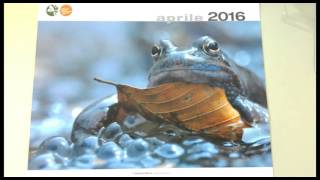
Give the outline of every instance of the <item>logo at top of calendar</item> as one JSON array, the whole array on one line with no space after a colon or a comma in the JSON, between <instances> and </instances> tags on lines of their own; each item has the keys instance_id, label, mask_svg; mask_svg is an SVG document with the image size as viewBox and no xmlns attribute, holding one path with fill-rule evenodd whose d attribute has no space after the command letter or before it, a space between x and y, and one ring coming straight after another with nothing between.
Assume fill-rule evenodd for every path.
<instances>
[{"instance_id":1,"label":"logo at top of calendar","mask_svg":"<svg viewBox=\"0 0 320 180\"><path fill-rule=\"evenodd\" d=\"M60 9L60 14L63 16L69 16L72 12L72 7L70 5L66 4L64 5L62 5Z\"/></svg>"},{"instance_id":2,"label":"logo at top of calendar","mask_svg":"<svg viewBox=\"0 0 320 180\"><path fill-rule=\"evenodd\" d=\"M59 9L57 5L50 5L46 8L46 12L49 16L53 16L57 15L58 11L58 9Z\"/></svg>"},{"instance_id":3,"label":"logo at top of calendar","mask_svg":"<svg viewBox=\"0 0 320 180\"><path fill-rule=\"evenodd\" d=\"M59 11L61 15L64 16L68 16L72 13L72 9L71 5L65 4L60 7L60 8L56 5L51 5L47 6L46 11L47 15L52 16L56 16L58 13Z\"/></svg>"}]
</instances>

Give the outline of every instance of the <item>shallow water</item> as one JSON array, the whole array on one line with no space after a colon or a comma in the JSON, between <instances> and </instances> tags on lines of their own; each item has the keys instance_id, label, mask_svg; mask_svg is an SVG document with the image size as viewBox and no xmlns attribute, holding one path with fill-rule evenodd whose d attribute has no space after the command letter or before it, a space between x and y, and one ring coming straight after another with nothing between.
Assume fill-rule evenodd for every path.
<instances>
[{"instance_id":1,"label":"shallow water","mask_svg":"<svg viewBox=\"0 0 320 180\"><path fill-rule=\"evenodd\" d=\"M80 123L80 125L74 127L73 131L69 133L76 137L72 143L68 138L60 137L51 137L42 142L39 147L30 152L29 169L78 169L129 168L190 167L254 167L261 166L268 167L272 166L271 157L270 139L268 134L258 129L249 129L245 130L244 137L242 142L235 142L207 139L195 133L181 129L172 124L148 121L138 114L127 116L123 122L111 122L97 129L84 129L81 127L98 127L96 120L102 117L98 115L107 110L110 105L116 101L115 97L111 97L103 100L85 110L80 114L75 123Z\"/></svg>"}]
</instances>

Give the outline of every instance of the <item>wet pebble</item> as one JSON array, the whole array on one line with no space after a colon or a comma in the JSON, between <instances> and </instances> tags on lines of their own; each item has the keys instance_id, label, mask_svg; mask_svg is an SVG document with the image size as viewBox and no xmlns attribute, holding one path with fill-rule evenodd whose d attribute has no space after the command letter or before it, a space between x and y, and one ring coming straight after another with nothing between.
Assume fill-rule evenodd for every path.
<instances>
[{"instance_id":1,"label":"wet pebble","mask_svg":"<svg viewBox=\"0 0 320 180\"><path fill-rule=\"evenodd\" d=\"M182 163L178 164L177 168L178 167L181 168L194 168L201 167L201 165L197 164Z\"/></svg>"},{"instance_id":2,"label":"wet pebble","mask_svg":"<svg viewBox=\"0 0 320 180\"><path fill-rule=\"evenodd\" d=\"M253 167L261 167L266 166L266 163L264 159L259 155L255 155L251 157L247 160L246 165L246 166ZM243 166L245 166L244 164Z\"/></svg>"},{"instance_id":3,"label":"wet pebble","mask_svg":"<svg viewBox=\"0 0 320 180\"><path fill-rule=\"evenodd\" d=\"M99 158L106 159L120 159L122 154L122 149L115 143L111 141L104 144L98 149L97 150L97 155Z\"/></svg>"},{"instance_id":4,"label":"wet pebble","mask_svg":"<svg viewBox=\"0 0 320 180\"><path fill-rule=\"evenodd\" d=\"M171 124L163 123L156 123L149 121L142 122L138 116L133 116L126 119L126 124L114 122L102 128L97 132L99 128L96 129L97 136L89 132L82 136L76 136L71 145L65 138L61 137L50 138L44 141L41 146L37 151L30 153L32 157L29 162L29 169L100 169L111 168L115 169L138 168L156 168L165 167L169 168L180 167L225 167L272 166L271 155L267 156L270 151L270 139L266 138L262 136L258 138L250 139L249 143L240 143L216 141L210 141L194 133L187 132ZM69 148L73 153L63 151ZM266 153L254 156L261 151ZM90 125L89 121L84 121ZM251 138L254 134L249 134ZM133 125L128 128L130 124ZM44 157L39 155L45 155Z\"/></svg>"},{"instance_id":5,"label":"wet pebble","mask_svg":"<svg viewBox=\"0 0 320 180\"><path fill-rule=\"evenodd\" d=\"M173 158L177 158L181 156L183 153L184 155L184 149L178 145L174 144L165 144L161 146L157 148L156 148L154 152L158 155L164 158L168 158L169 159Z\"/></svg>"},{"instance_id":6,"label":"wet pebble","mask_svg":"<svg viewBox=\"0 0 320 180\"><path fill-rule=\"evenodd\" d=\"M116 161L109 161L105 164L105 168L116 169L129 169L142 168L142 165L141 165L137 163L132 162Z\"/></svg>"},{"instance_id":7,"label":"wet pebble","mask_svg":"<svg viewBox=\"0 0 320 180\"><path fill-rule=\"evenodd\" d=\"M262 153L270 152L271 150L270 138L263 138L256 142L249 145L246 150L245 153L247 155L252 155Z\"/></svg>"},{"instance_id":8,"label":"wet pebble","mask_svg":"<svg viewBox=\"0 0 320 180\"><path fill-rule=\"evenodd\" d=\"M81 146L81 147L89 149L93 149L94 150L98 148L99 146L98 142L98 138L95 136L90 136L86 138L82 141Z\"/></svg>"},{"instance_id":9,"label":"wet pebble","mask_svg":"<svg viewBox=\"0 0 320 180\"><path fill-rule=\"evenodd\" d=\"M228 165L228 161L224 158L219 158L218 160L213 163L213 167L227 167Z\"/></svg>"},{"instance_id":10,"label":"wet pebble","mask_svg":"<svg viewBox=\"0 0 320 180\"><path fill-rule=\"evenodd\" d=\"M143 166L143 167L148 168L155 167L161 164L161 160L157 158L152 157L148 155L146 156L144 156L140 161Z\"/></svg>"},{"instance_id":11,"label":"wet pebble","mask_svg":"<svg viewBox=\"0 0 320 180\"><path fill-rule=\"evenodd\" d=\"M121 135L121 136L118 141L118 144L122 147L126 147L127 146L129 142L133 140L128 134L125 134Z\"/></svg>"},{"instance_id":12,"label":"wet pebble","mask_svg":"<svg viewBox=\"0 0 320 180\"><path fill-rule=\"evenodd\" d=\"M103 141L99 143L101 143L106 142L112 140L113 140L118 137L118 136L122 134L122 130L120 125L116 122L114 122L110 124L105 128L102 128L100 131L98 136L99 140L101 140Z\"/></svg>"},{"instance_id":13,"label":"wet pebble","mask_svg":"<svg viewBox=\"0 0 320 180\"><path fill-rule=\"evenodd\" d=\"M142 155L146 154L148 150L149 145L145 140L141 139L137 139L135 140L129 141L126 148L127 150L127 155L132 158L138 158Z\"/></svg>"},{"instance_id":14,"label":"wet pebble","mask_svg":"<svg viewBox=\"0 0 320 180\"><path fill-rule=\"evenodd\" d=\"M55 161L55 158L52 153L45 153L47 154L42 154L37 156L30 160L29 167L29 169L34 170L54 169L58 169L60 168L60 164L59 166Z\"/></svg>"},{"instance_id":15,"label":"wet pebble","mask_svg":"<svg viewBox=\"0 0 320 180\"><path fill-rule=\"evenodd\" d=\"M197 152L199 153L195 153L190 155L185 159L188 161L195 161L203 159L211 159L214 155L212 153L208 152Z\"/></svg>"},{"instance_id":16,"label":"wet pebble","mask_svg":"<svg viewBox=\"0 0 320 180\"><path fill-rule=\"evenodd\" d=\"M164 159L163 165L162 163L160 166L160 167L167 168L172 168L176 167L181 163L180 159L176 158L171 159L170 158Z\"/></svg>"},{"instance_id":17,"label":"wet pebble","mask_svg":"<svg viewBox=\"0 0 320 180\"><path fill-rule=\"evenodd\" d=\"M214 144L206 142L207 143L203 143L197 144L193 146L188 150L188 154L203 152L207 152L213 154L217 154L219 152L217 148L216 148Z\"/></svg>"},{"instance_id":18,"label":"wet pebble","mask_svg":"<svg viewBox=\"0 0 320 180\"><path fill-rule=\"evenodd\" d=\"M53 153L53 155L55 158L56 163L60 164L62 167L68 167L70 163L70 157L68 157L62 156L56 153Z\"/></svg>"},{"instance_id":19,"label":"wet pebble","mask_svg":"<svg viewBox=\"0 0 320 180\"><path fill-rule=\"evenodd\" d=\"M67 156L70 154L71 150L70 144L69 144L68 140L63 137L51 137L42 142L38 150L38 152L39 154L44 153L49 151L50 152L56 153L62 156Z\"/></svg>"},{"instance_id":20,"label":"wet pebble","mask_svg":"<svg viewBox=\"0 0 320 180\"><path fill-rule=\"evenodd\" d=\"M73 164L76 168L85 169L90 169L94 167L95 166L95 162L97 158L98 157L94 154L85 154L80 156L75 159Z\"/></svg>"},{"instance_id":21,"label":"wet pebble","mask_svg":"<svg viewBox=\"0 0 320 180\"><path fill-rule=\"evenodd\" d=\"M265 132L264 129L256 127L254 128L245 128L243 129L244 133L243 131L242 141L247 144L255 143L256 142L262 139L269 138L269 132Z\"/></svg>"},{"instance_id":22,"label":"wet pebble","mask_svg":"<svg viewBox=\"0 0 320 180\"><path fill-rule=\"evenodd\" d=\"M74 144L74 149L73 147L75 153L79 155L81 154L90 153L95 151L99 148L98 139L96 136L91 136L87 137L80 142L78 142L75 146Z\"/></svg>"}]
</instances>

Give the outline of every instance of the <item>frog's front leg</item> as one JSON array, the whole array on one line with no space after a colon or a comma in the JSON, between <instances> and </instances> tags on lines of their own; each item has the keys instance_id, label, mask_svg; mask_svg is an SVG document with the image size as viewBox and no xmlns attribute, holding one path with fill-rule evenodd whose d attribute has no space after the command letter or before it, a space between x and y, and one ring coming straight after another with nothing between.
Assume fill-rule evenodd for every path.
<instances>
[{"instance_id":1,"label":"frog's front leg","mask_svg":"<svg viewBox=\"0 0 320 180\"><path fill-rule=\"evenodd\" d=\"M268 122L269 120L269 115L267 109L256 103L251 101L247 98L241 95L238 95L237 97L230 102L234 108L238 110L240 114L240 115L244 121L251 125L254 125Z\"/></svg>"}]
</instances>

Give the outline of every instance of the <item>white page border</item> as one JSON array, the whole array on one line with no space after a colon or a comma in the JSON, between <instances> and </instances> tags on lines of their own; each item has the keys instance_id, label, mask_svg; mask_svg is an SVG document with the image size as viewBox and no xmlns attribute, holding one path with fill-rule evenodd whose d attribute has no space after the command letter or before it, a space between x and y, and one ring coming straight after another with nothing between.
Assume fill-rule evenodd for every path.
<instances>
[{"instance_id":1,"label":"white page border","mask_svg":"<svg viewBox=\"0 0 320 180\"><path fill-rule=\"evenodd\" d=\"M107 3L92 4L84 3L45 3L39 5L39 11L38 20L41 21L156 21L159 16L187 16L188 19L179 20L184 22L193 21L195 20L190 18L190 13L193 16L202 16L203 21L208 21L208 12L245 12L246 21L260 21L260 10L259 3L208 3L204 4L188 3L181 4L173 3L151 3ZM216 168L163 168L141 169L104 169L82 170L27 170L27 176L75 176L79 177L86 176L145 176L149 177L156 176L189 176L193 177L204 176L227 177L229 176L236 177L240 176L255 177L267 176L268 177L273 176L273 167L238 167ZM60 7L65 4L70 4L73 10L71 16L63 16L59 13L55 16L48 16L46 13L46 8L52 4Z\"/></svg>"},{"instance_id":2,"label":"white page border","mask_svg":"<svg viewBox=\"0 0 320 180\"><path fill-rule=\"evenodd\" d=\"M139 177L143 176L147 177L160 176L166 177L172 176L195 177L273 177L273 167L245 167L241 168L229 167L227 168L160 168L154 169L156 168L148 169L104 169L82 170L27 170L27 176L65 176L69 177L73 176L78 177L87 177L91 176L98 177L109 177L113 176L134 177Z\"/></svg>"},{"instance_id":3,"label":"white page border","mask_svg":"<svg viewBox=\"0 0 320 180\"><path fill-rule=\"evenodd\" d=\"M260 21L260 10L259 3L205 3L201 4L197 3L143 3L95 3L91 4L87 3L45 3L40 5L38 19L40 21L157 21L159 16L182 16L181 21L190 21L190 13L193 17L198 16L203 17L201 21L208 21L209 16L208 13L213 11L216 12L225 12L229 13L234 12L245 12L245 21ZM54 16L47 16L46 9L50 4L60 7L65 4L69 4L72 8L72 13L68 16L62 16L59 12Z\"/></svg>"}]
</instances>

